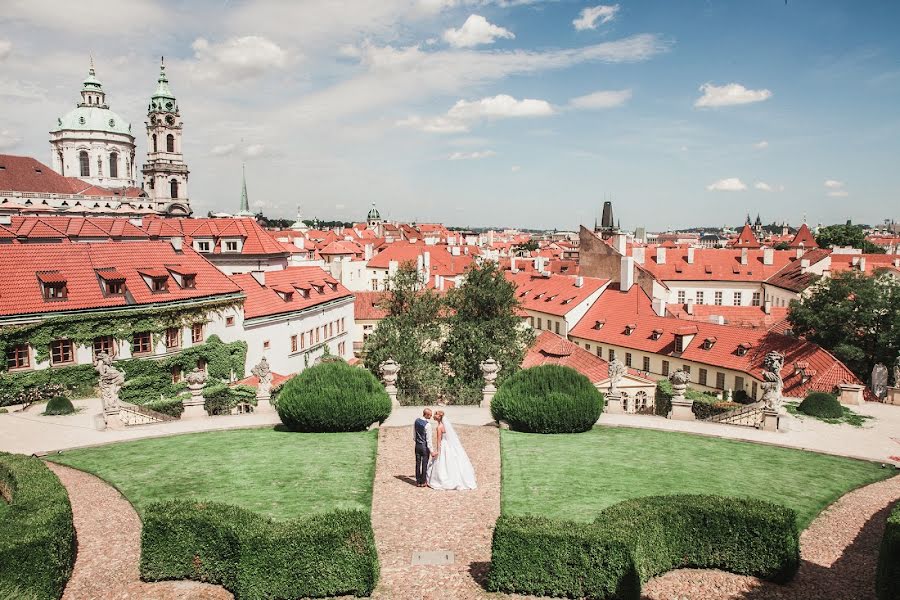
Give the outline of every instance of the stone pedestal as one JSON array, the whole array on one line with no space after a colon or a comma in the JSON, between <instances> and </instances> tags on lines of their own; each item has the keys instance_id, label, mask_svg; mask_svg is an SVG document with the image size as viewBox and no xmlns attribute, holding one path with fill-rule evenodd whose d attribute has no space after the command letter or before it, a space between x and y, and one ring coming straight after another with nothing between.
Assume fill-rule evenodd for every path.
<instances>
[{"instance_id":1,"label":"stone pedestal","mask_svg":"<svg viewBox=\"0 0 900 600\"><path fill-rule=\"evenodd\" d=\"M392 406L396 408L401 406L397 398L398 394L398 388L394 385L386 385L385 390L388 394L391 400Z\"/></svg>"},{"instance_id":2,"label":"stone pedestal","mask_svg":"<svg viewBox=\"0 0 900 600\"><path fill-rule=\"evenodd\" d=\"M480 407L490 409L492 400L497 391L495 384L501 367L500 363L489 357L489 358L478 365L482 373L484 381L484 386L482 390L483 394L483 398Z\"/></svg>"},{"instance_id":3,"label":"stone pedestal","mask_svg":"<svg viewBox=\"0 0 900 600\"><path fill-rule=\"evenodd\" d=\"M489 386L494 389L488 389L486 386L483 390L483 398L480 407L490 409L492 400L496 393L496 388L492 386Z\"/></svg>"},{"instance_id":4,"label":"stone pedestal","mask_svg":"<svg viewBox=\"0 0 900 600\"><path fill-rule=\"evenodd\" d=\"M778 431L780 415L778 411L772 409L766 408L762 410L763 415L761 425L761 429L767 431Z\"/></svg>"},{"instance_id":5,"label":"stone pedestal","mask_svg":"<svg viewBox=\"0 0 900 600\"><path fill-rule=\"evenodd\" d=\"M270 413L274 410L271 404L271 395L257 395L256 399L257 401L255 412L264 413Z\"/></svg>"},{"instance_id":6,"label":"stone pedestal","mask_svg":"<svg viewBox=\"0 0 900 600\"><path fill-rule=\"evenodd\" d=\"M884 401L887 404L900 405L900 387L894 386L889 386L887 389L887 394Z\"/></svg>"},{"instance_id":7,"label":"stone pedestal","mask_svg":"<svg viewBox=\"0 0 900 600\"><path fill-rule=\"evenodd\" d=\"M125 425L120 416L118 410L112 410L104 413L105 428L116 430L125 428Z\"/></svg>"},{"instance_id":8,"label":"stone pedestal","mask_svg":"<svg viewBox=\"0 0 900 600\"><path fill-rule=\"evenodd\" d=\"M841 404L855 406L864 405L864 385L846 383L839 384L840 391L839 400Z\"/></svg>"},{"instance_id":9,"label":"stone pedestal","mask_svg":"<svg viewBox=\"0 0 900 600\"><path fill-rule=\"evenodd\" d=\"M692 410L693 400L682 398L673 398L671 402L672 407L668 417L673 420L690 421L697 420Z\"/></svg>"},{"instance_id":10,"label":"stone pedestal","mask_svg":"<svg viewBox=\"0 0 900 600\"><path fill-rule=\"evenodd\" d=\"M205 400L202 395L192 395L191 397L184 400L182 402L184 409L180 419L203 418L209 416L204 408Z\"/></svg>"},{"instance_id":11,"label":"stone pedestal","mask_svg":"<svg viewBox=\"0 0 900 600\"><path fill-rule=\"evenodd\" d=\"M618 394L614 394L610 393L606 398L606 405L605 412L612 414L619 414L624 413L624 410L621 396Z\"/></svg>"}]
</instances>

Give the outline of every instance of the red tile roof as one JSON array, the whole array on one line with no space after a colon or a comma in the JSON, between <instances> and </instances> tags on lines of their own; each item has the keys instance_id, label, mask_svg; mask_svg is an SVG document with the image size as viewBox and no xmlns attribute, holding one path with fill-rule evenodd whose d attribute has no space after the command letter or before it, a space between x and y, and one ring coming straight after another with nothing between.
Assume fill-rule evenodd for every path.
<instances>
[{"instance_id":1,"label":"red tile roof","mask_svg":"<svg viewBox=\"0 0 900 600\"><path fill-rule=\"evenodd\" d=\"M583 284L580 288L576 286L577 277L572 276L551 274L548 278L537 274L504 272L507 279L516 285L516 296L521 308L534 311L560 316L566 315L593 294L608 284L610 280L590 277L581 277Z\"/></svg>"},{"instance_id":2,"label":"red tile roof","mask_svg":"<svg viewBox=\"0 0 900 600\"><path fill-rule=\"evenodd\" d=\"M733 242L732 247L737 248L759 248L760 244L749 225L745 224L740 233L737 239Z\"/></svg>"},{"instance_id":3,"label":"red tile roof","mask_svg":"<svg viewBox=\"0 0 900 600\"><path fill-rule=\"evenodd\" d=\"M786 318L789 311L789 307L771 307L771 314L766 314L762 307L744 306L729 306L703 305L694 304L692 309L694 314L688 314L684 305L671 305L667 308L673 316L683 320L709 322L712 317L724 317L725 324L735 327L742 327L768 330L774 327L781 327Z\"/></svg>"},{"instance_id":4,"label":"red tile roof","mask_svg":"<svg viewBox=\"0 0 900 600\"><path fill-rule=\"evenodd\" d=\"M385 245L367 264L367 268L388 269L391 261L395 261L399 264L406 262L417 263L418 257L428 251L431 267L430 278L437 274L443 277L454 277L464 274L466 269L473 261L473 255L462 254L455 256L443 246L398 241Z\"/></svg>"},{"instance_id":5,"label":"red tile roof","mask_svg":"<svg viewBox=\"0 0 900 600\"><path fill-rule=\"evenodd\" d=\"M653 311L649 297L636 285L625 293L611 286L601 296L572 330L570 336L665 356L745 373L757 379L761 379L763 360L768 351L777 351L785 355L785 365L782 374L785 394L794 397L804 396L807 390L831 391L835 385L843 382L860 383L859 379L841 362L819 346L803 340L768 331L697 322L692 325L697 331L696 336L679 356L675 351L675 333L685 325L683 321L666 317L660 317ZM805 360L816 373L804 384L800 376L794 373L794 364ZM717 339L710 349L703 349L702 340L709 337ZM637 323L637 330L630 335L624 334L627 323ZM749 344L750 349L742 356L736 351L740 344ZM664 332L656 340L651 334L654 329L660 329ZM605 321L600 329L593 328L596 321Z\"/></svg>"},{"instance_id":6,"label":"red tile roof","mask_svg":"<svg viewBox=\"0 0 900 600\"><path fill-rule=\"evenodd\" d=\"M388 312L382 305L387 296L387 292L354 292L355 300L354 311L356 320L379 320L387 317Z\"/></svg>"},{"instance_id":7,"label":"red tile roof","mask_svg":"<svg viewBox=\"0 0 900 600\"><path fill-rule=\"evenodd\" d=\"M143 220L142 229L152 237L184 237L187 244L192 244L194 238L212 238L214 242L214 253L222 253L222 238L243 238L241 255L286 255L287 253L283 246L272 237L252 218L169 218L165 219L149 217Z\"/></svg>"},{"instance_id":8,"label":"red tile roof","mask_svg":"<svg viewBox=\"0 0 900 600\"><path fill-rule=\"evenodd\" d=\"M177 253L168 242L158 241L139 242L58 244L17 244L5 245L0 253L0 315L5 316L129 306L213 297L226 294L237 294L241 290L215 267L190 248ZM174 266L189 268L197 273L195 287L183 289L176 284L170 285L168 292L151 292L139 271L158 271L168 275L166 268ZM38 273L46 270L49 265L65 279L68 292L66 300L44 300ZM98 278L98 271L110 267L126 279L127 295L105 295Z\"/></svg>"},{"instance_id":9,"label":"red tile roof","mask_svg":"<svg viewBox=\"0 0 900 600\"><path fill-rule=\"evenodd\" d=\"M609 378L608 362L574 343L552 333L548 331L542 331L537 337L526 353L521 366L525 368L549 364L553 364L572 368L586 376L594 385ZM637 377L642 377L635 369L628 369L630 375Z\"/></svg>"},{"instance_id":10,"label":"red tile roof","mask_svg":"<svg viewBox=\"0 0 900 600\"><path fill-rule=\"evenodd\" d=\"M234 275L230 278L245 292L247 298L244 305L244 313L246 319L294 312L339 299L352 297L352 293L339 283L334 290L322 281L319 289L312 285L314 281L323 279L327 274L319 267L296 267L292 266L282 270L265 272L265 285L260 285L250 273ZM291 296L291 300L286 301L275 291L276 287L287 287L308 290L308 298L296 292Z\"/></svg>"},{"instance_id":11,"label":"red tile roof","mask_svg":"<svg viewBox=\"0 0 900 600\"><path fill-rule=\"evenodd\" d=\"M78 193L78 188L86 188L91 186L87 183L79 181L81 185L73 184L72 180L56 172L50 167L30 157L10 155L0 155L0 190L40 193L71 194Z\"/></svg>"},{"instance_id":12,"label":"red tile roof","mask_svg":"<svg viewBox=\"0 0 900 600\"><path fill-rule=\"evenodd\" d=\"M324 255L340 255L361 256L364 254L364 250L357 244L353 242L341 240L337 240L328 244L319 250L319 254Z\"/></svg>"},{"instance_id":13,"label":"red tile roof","mask_svg":"<svg viewBox=\"0 0 900 600\"><path fill-rule=\"evenodd\" d=\"M796 234L789 244L790 248L799 248L814 249L819 247L815 239L807 225L803 223L798 230Z\"/></svg>"},{"instance_id":14,"label":"red tile roof","mask_svg":"<svg viewBox=\"0 0 900 600\"><path fill-rule=\"evenodd\" d=\"M648 246L645 255L645 262L640 266L661 281L706 281L710 280L729 281L745 281L762 282L780 270L796 256L796 252L788 250L778 251L772 249L773 265L764 265L764 251L760 249L747 249L747 265L741 265L741 256L744 250L727 248L693 248L693 263L688 263L688 249L667 249L664 264L657 263L656 246Z\"/></svg>"}]
</instances>

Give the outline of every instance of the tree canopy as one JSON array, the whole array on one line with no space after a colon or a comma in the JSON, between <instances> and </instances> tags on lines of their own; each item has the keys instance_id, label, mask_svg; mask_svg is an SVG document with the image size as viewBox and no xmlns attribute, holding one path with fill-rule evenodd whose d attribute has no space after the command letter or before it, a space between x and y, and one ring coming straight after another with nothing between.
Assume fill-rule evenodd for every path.
<instances>
[{"instance_id":1,"label":"tree canopy","mask_svg":"<svg viewBox=\"0 0 900 600\"><path fill-rule=\"evenodd\" d=\"M885 253L885 249L866 240L864 228L858 225L854 225L848 223L827 226L820 229L816 235L816 242L821 248L849 246L855 248L860 249L865 253Z\"/></svg>"},{"instance_id":2,"label":"tree canopy","mask_svg":"<svg viewBox=\"0 0 900 600\"><path fill-rule=\"evenodd\" d=\"M868 380L872 367L879 362L889 366L895 361L900 351L900 281L886 274L870 276L854 271L846 271L828 279L823 279L814 287L811 295L799 301L792 301L788 318L795 333L824 347L841 360L863 380Z\"/></svg>"}]
</instances>

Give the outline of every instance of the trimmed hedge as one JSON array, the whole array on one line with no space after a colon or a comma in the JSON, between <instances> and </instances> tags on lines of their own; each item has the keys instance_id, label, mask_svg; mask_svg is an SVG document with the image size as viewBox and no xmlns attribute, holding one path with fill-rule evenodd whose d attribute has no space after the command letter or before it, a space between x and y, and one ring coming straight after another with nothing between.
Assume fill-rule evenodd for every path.
<instances>
[{"instance_id":1,"label":"trimmed hedge","mask_svg":"<svg viewBox=\"0 0 900 600\"><path fill-rule=\"evenodd\" d=\"M142 532L141 577L147 581L190 579L222 585L240 599L319 597L347 595L366 596L371 594L379 578L379 564L369 515L359 511L340 511L288 521L275 521L241 508L225 504L172 501L150 505L145 512Z\"/></svg>"},{"instance_id":2,"label":"trimmed hedge","mask_svg":"<svg viewBox=\"0 0 900 600\"><path fill-rule=\"evenodd\" d=\"M182 402L182 396L164 399L146 403L143 406L147 408L175 418L180 418L184 410L184 406Z\"/></svg>"},{"instance_id":3,"label":"trimmed hedge","mask_svg":"<svg viewBox=\"0 0 900 600\"><path fill-rule=\"evenodd\" d=\"M894 506L887 520L880 550L876 578L876 592L879 600L900 600L900 502Z\"/></svg>"},{"instance_id":4,"label":"trimmed hedge","mask_svg":"<svg viewBox=\"0 0 900 600\"><path fill-rule=\"evenodd\" d=\"M823 392L810 392L804 399L796 409L800 412L810 416L822 418L841 418L843 415L843 409L839 401L834 395Z\"/></svg>"},{"instance_id":5,"label":"trimmed hedge","mask_svg":"<svg viewBox=\"0 0 900 600\"><path fill-rule=\"evenodd\" d=\"M65 367L59 367L11 373L7 371L0 372L0 406L4 406L48 400L59 393L67 391L74 397L84 397L92 394L97 384L97 373L92 365L76 365Z\"/></svg>"},{"instance_id":6,"label":"trimmed hedge","mask_svg":"<svg viewBox=\"0 0 900 600\"><path fill-rule=\"evenodd\" d=\"M71 507L67 492L57 477L37 458L14 454L0 453L0 486L5 497L12 500L0 523L0 589L17 589L26 597L32 596L43 599L55 599L60 597L71 574L76 552L76 541Z\"/></svg>"},{"instance_id":7,"label":"trimmed hedge","mask_svg":"<svg viewBox=\"0 0 900 600\"><path fill-rule=\"evenodd\" d=\"M599 418L604 406L604 396L593 386L588 378L573 369L557 365L541 365L516 372L503 383L491 403L492 417L498 421L507 421L513 430L537 433L576 433L590 430Z\"/></svg>"},{"instance_id":8,"label":"trimmed hedge","mask_svg":"<svg viewBox=\"0 0 900 600\"><path fill-rule=\"evenodd\" d=\"M625 501L606 509L589 525L531 517L501 517L494 532L491 569L487 585L490 590L512 593L629 600L639 600L641 583L676 568L714 568L780 582L788 581L795 574L799 564L799 533L794 510L756 499L698 495L673 495L639 498Z\"/></svg>"},{"instance_id":9,"label":"trimmed hedge","mask_svg":"<svg viewBox=\"0 0 900 600\"><path fill-rule=\"evenodd\" d=\"M75 413L75 409L71 401L68 397L60 395L62 396L55 396L49 400L45 408L44 415L54 416L57 415L67 415Z\"/></svg>"},{"instance_id":10,"label":"trimmed hedge","mask_svg":"<svg viewBox=\"0 0 900 600\"><path fill-rule=\"evenodd\" d=\"M740 403L718 400L717 398L708 396L703 399L694 399L692 407L692 411L698 420L705 420L715 415L724 413L745 406Z\"/></svg>"},{"instance_id":11,"label":"trimmed hedge","mask_svg":"<svg viewBox=\"0 0 900 600\"><path fill-rule=\"evenodd\" d=\"M320 363L307 369L284 384L278 396L277 411L281 420L289 430L303 432L328 432L363 431L375 422L382 423L391 413L391 400L381 383L367 370L349 365L342 361Z\"/></svg>"}]
</instances>

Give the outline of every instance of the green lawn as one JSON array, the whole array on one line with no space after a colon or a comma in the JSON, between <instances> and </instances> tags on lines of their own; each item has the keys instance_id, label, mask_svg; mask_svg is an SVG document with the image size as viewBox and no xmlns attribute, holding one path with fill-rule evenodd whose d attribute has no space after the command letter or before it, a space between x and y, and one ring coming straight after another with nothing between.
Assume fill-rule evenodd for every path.
<instances>
[{"instance_id":1,"label":"green lawn","mask_svg":"<svg viewBox=\"0 0 900 600\"><path fill-rule=\"evenodd\" d=\"M9 506L5 500L1 497L0 498L0 520L2 520L5 516L9 509Z\"/></svg>"},{"instance_id":2,"label":"green lawn","mask_svg":"<svg viewBox=\"0 0 900 600\"><path fill-rule=\"evenodd\" d=\"M796 450L678 433L628 428L596 427L591 431L581 434L545 435L503 431L501 436L502 458L502 509L505 514L536 514L549 517L583 521L592 521L600 510L623 500L643 496L685 493L749 496L784 504L797 511L800 528L805 528L822 509L850 490L890 477L895 472L872 463Z\"/></svg>"},{"instance_id":3,"label":"green lawn","mask_svg":"<svg viewBox=\"0 0 900 600\"><path fill-rule=\"evenodd\" d=\"M100 447L74 450L47 458L97 475L118 488L141 513L149 503L178 498L190 498L234 504L274 518L284 519L337 509L358 509L370 512L378 431L354 433L294 433L265 429L248 429L183 435L118 443Z\"/></svg>"}]
</instances>

